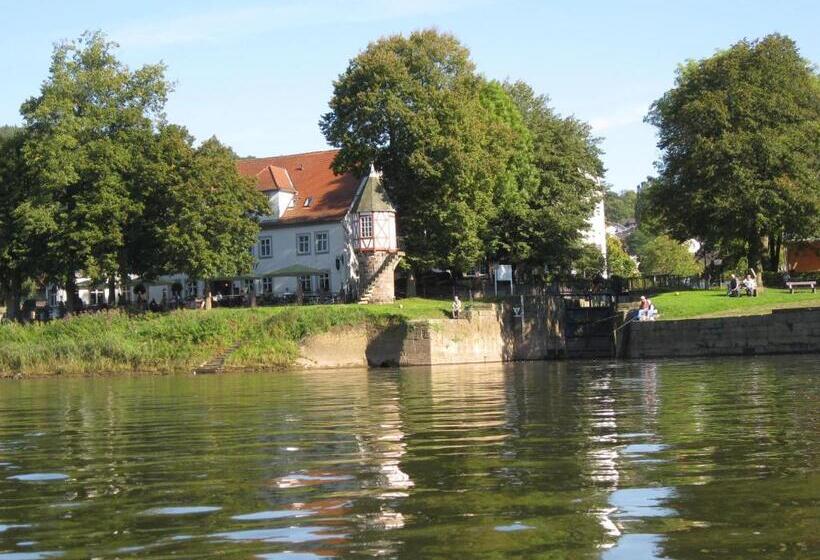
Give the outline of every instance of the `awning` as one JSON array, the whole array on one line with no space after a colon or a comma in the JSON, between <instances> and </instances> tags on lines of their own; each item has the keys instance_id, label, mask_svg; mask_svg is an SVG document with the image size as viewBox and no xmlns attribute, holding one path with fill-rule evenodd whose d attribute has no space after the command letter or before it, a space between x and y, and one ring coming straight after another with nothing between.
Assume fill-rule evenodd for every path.
<instances>
[{"instance_id":1,"label":"awning","mask_svg":"<svg viewBox=\"0 0 820 560\"><path fill-rule=\"evenodd\" d=\"M328 273L328 270L318 269L302 265L292 265L287 267L258 275L261 277L290 277L315 275Z\"/></svg>"}]
</instances>

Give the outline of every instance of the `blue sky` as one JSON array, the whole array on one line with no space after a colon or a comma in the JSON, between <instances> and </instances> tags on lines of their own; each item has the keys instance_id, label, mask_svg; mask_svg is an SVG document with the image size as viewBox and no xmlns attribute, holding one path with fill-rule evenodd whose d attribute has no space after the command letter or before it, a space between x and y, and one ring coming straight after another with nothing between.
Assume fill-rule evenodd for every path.
<instances>
[{"instance_id":1,"label":"blue sky","mask_svg":"<svg viewBox=\"0 0 820 560\"><path fill-rule=\"evenodd\" d=\"M0 42L0 124L18 124L20 102L36 93L47 72L53 42L76 37L87 29L101 29L121 45L119 57L131 66L162 61L168 65L168 77L177 84L166 108L169 120L186 125L199 140L215 134L242 155L262 156L321 149L326 146L317 124L330 98L333 79L344 70L349 59L378 37L431 26L454 33L470 50L480 72L493 79L523 79L551 98L553 106L562 114L572 114L591 123L602 142L607 181L618 189L633 188L652 171L657 155L654 128L641 122L651 102L673 85L675 66L689 58L702 58L745 37L756 38L771 32L785 33L795 39L805 59L820 63L820 2L806 1L569 1L418 0L405 2L300 0L215 2L174 0L129 2L112 1L27 2L0 0L1 25Z\"/></svg>"}]
</instances>

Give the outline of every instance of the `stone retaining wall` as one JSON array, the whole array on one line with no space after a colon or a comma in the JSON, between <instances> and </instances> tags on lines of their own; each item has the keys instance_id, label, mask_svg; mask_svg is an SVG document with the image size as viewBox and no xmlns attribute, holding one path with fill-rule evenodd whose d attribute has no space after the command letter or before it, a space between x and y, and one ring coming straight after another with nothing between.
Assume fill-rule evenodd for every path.
<instances>
[{"instance_id":1,"label":"stone retaining wall","mask_svg":"<svg viewBox=\"0 0 820 560\"><path fill-rule=\"evenodd\" d=\"M623 356L629 358L646 358L773 354L820 353L820 308L776 310L767 315L651 322L633 322L628 327L627 340L623 341Z\"/></svg>"},{"instance_id":2,"label":"stone retaining wall","mask_svg":"<svg viewBox=\"0 0 820 560\"><path fill-rule=\"evenodd\" d=\"M469 319L432 319L399 323L383 328L363 326L342 328L311 337L302 344L300 364L305 367L402 366L468 363L482 363L553 358L564 356L565 348L558 311L548 303L542 308L529 310L523 319L515 315L510 305L493 306L489 309L473 311Z\"/></svg>"}]
</instances>

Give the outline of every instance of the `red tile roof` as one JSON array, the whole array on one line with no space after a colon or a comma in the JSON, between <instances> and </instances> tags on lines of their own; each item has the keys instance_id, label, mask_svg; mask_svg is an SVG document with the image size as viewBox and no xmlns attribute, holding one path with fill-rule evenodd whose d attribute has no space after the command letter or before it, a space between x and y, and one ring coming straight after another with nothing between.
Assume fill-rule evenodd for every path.
<instances>
[{"instance_id":1,"label":"red tile roof","mask_svg":"<svg viewBox=\"0 0 820 560\"><path fill-rule=\"evenodd\" d=\"M290 192L295 192L295 189L286 169L272 165L268 165L256 174L257 182L257 187L260 191L275 190L280 190Z\"/></svg>"},{"instance_id":2,"label":"red tile roof","mask_svg":"<svg viewBox=\"0 0 820 560\"><path fill-rule=\"evenodd\" d=\"M331 165L338 150L326 150L316 152L260 158L239 159L236 164L239 172L244 176L256 178L258 191L269 191L275 189L291 191L284 187L289 183L297 193L295 202L276 223L284 225L317 221L329 221L342 220L353 202L360 179L349 173L338 175L333 172ZM304 202L307 197L312 199L309 207L304 207Z\"/></svg>"}]
</instances>

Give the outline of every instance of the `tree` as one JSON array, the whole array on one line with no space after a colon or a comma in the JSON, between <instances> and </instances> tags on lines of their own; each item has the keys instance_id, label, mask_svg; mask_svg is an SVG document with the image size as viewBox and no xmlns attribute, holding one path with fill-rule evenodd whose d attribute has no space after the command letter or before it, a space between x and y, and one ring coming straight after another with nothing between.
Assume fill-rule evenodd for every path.
<instances>
[{"instance_id":1,"label":"tree","mask_svg":"<svg viewBox=\"0 0 820 560\"><path fill-rule=\"evenodd\" d=\"M506 173L506 164L488 132L500 121L489 116L484 81L476 73L468 51L451 35L425 29L406 36L393 35L372 43L350 63L346 70L335 82L329 112L322 117L320 126L329 143L341 148L334 163L336 171L364 172L372 162L383 173L385 189L400 214L399 230L414 265L469 270L485 256L488 225L494 216L499 174Z\"/></svg>"},{"instance_id":2,"label":"tree","mask_svg":"<svg viewBox=\"0 0 820 560\"><path fill-rule=\"evenodd\" d=\"M607 247L607 268L609 275L616 275L625 278L633 277L638 275L638 268L633 260L624 248L620 240L616 237L608 234L606 239Z\"/></svg>"},{"instance_id":3,"label":"tree","mask_svg":"<svg viewBox=\"0 0 820 560\"><path fill-rule=\"evenodd\" d=\"M77 41L62 43L55 48L48 79L42 85L40 95L25 102L21 109L25 121L27 136L23 151L27 166L37 176L34 184L53 212L52 220L61 225L48 240L49 273L64 282L69 293L69 307L74 308L75 274L80 270L95 280L113 279L124 261L125 234L129 221L140 213L133 203L132 186L127 179L133 155L139 152L139 146L149 141L155 124L163 119L162 110L170 87L164 76L164 65L149 65L133 71L119 62L113 54L116 44L107 41L101 33L86 33Z\"/></svg>"},{"instance_id":4,"label":"tree","mask_svg":"<svg viewBox=\"0 0 820 560\"><path fill-rule=\"evenodd\" d=\"M675 86L653 104L647 120L659 128L659 146L663 153L660 165L660 177L647 189L651 211L663 221L672 236L680 240L696 237L708 246L729 250L740 241L750 267L757 268L763 259L762 239L768 239L769 257L765 263L769 269L776 269L783 239L811 236L820 231L820 78L811 63L800 57L795 43L786 36L773 34L756 41L743 40L707 59L689 62L678 69Z\"/></svg>"},{"instance_id":5,"label":"tree","mask_svg":"<svg viewBox=\"0 0 820 560\"><path fill-rule=\"evenodd\" d=\"M585 278L594 278L602 275L606 268L606 259L596 244L583 244L577 252L572 265L574 273Z\"/></svg>"},{"instance_id":6,"label":"tree","mask_svg":"<svg viewBox=\"0 0 820 560\"><path fill-rule=\"evenodd\" d=\"M587 227L587 221L602 193L596 178L604 175L597 139L592 137L589 125L572 117L560 117L548 106L548 98L536 94L529 85L521 81L505 84L505 89L515 102L532 139L533 161L538 176L528 198L532 250L530 260L535 265L545 266L555 272L569 272L574 262L584 255L589 257L589 250L584 247L583 232Z\"/></svg>"},{"instance_id":7,"label":"tree","mask_svg":"<svg viewBox=\"0 0 820 560\"><path fill-rule=\"evenodd\" d=\"M185 273L189 278L206 279L206 307L210 307L210 280L219 277L233 277L251 272L253 257L249 250L255 242L259 230L258 217L269 211L266 198L256 190L252 181L240 175L235 166L235 154L213 137L195 149L193 139L183 127L168 126L161 129L141 170L144 189L140 203L144 210L138 227L131 231L134 241L133 267L139 266L143 274L151 276L172 271Z\"/></svg>"},{"instance_id":8,"label":"tree","mask_svg":"<svg viewBox=\"0 0 820 560\"><path fill-rule=\"evenodd\" d=\"M5 301L7 318L13 319L17 317L25 285L38 276L42 270L43 252L48 236L56 228L46 203L36 200L32 187L31 175L26 167L22 152L25 140L24 130L7 126L0 137L0 229L0 295Z\"/></svg>"},{"instance_id":9,"label":"tree","mask_svg":"<svg viewBox=\"0 0 820 560\"><path fill-rule=\"evenodd\" d=\"M666 235L660 235L646 241L640 248L638 255L640 271L645 275L668 275L691 276L702 273L702 265L696 260L687 247Z\"/></svg>"},{"instance_id":10,"label":"tree","mask_svg":"<svg viewBox=\"0 0 820 560\"><path fill-rule=\"evenodd\" d=\"M608 188L605 194L605 198L606 218L607 224L623 224L628 221L636 219L636 208L638 196L637 191L625 190L619 193Z\"/></svg>"}]
</instances>

